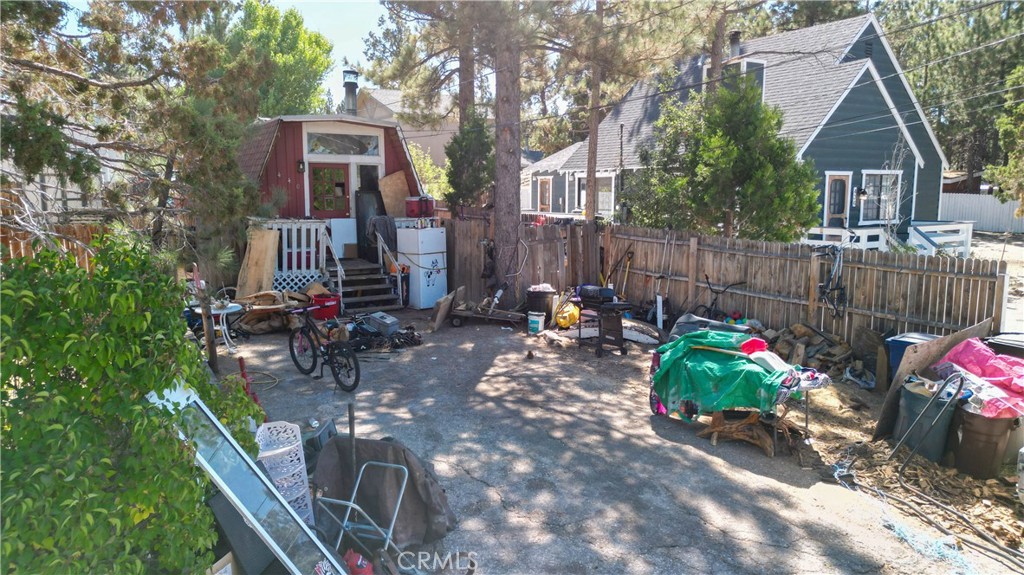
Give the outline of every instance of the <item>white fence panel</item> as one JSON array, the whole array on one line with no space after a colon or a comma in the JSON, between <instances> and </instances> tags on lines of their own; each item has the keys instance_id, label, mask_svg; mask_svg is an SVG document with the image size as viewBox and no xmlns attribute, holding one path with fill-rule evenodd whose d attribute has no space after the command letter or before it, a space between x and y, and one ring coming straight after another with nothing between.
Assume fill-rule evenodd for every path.
<instances>
[{"instance_id":1,"label":"white fence panel","mask_svg":"<svg viewBox=\"0 0 1024 575\"><path fill-rule=\"evenodd\" d=\"M940 219L955 221L975 221L974 227L975 231L1024 233L1024 218L1017 218L1013 215L1020 205L1020 201L1010 201L1002 204L995 196L976 194L942 193Z\"/></svg>"}]
</instances>

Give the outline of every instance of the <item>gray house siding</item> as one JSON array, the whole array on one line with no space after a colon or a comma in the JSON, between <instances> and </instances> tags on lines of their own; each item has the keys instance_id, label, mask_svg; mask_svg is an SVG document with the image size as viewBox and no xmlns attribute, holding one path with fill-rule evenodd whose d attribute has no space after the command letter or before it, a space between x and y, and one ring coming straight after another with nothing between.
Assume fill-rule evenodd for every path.
<instances>
[{"instance_id":1,"label":"gray house siding","mask_svg":"<svg viewBox=\"0 0 1024 575\"><path fill-rule=\"evenodd\" d=\"M867 47L869 42L871 47L871 58L892 100L897 112L902 118L922 155L924 166L919 168L916 205L914 219L925 221L939 219L939 201L943 166L941 157L934 144L916 108L883 44L875 25L871 23L851 47L846 59L867 57ZM882 106L882 112L888 106Z\"/></svg>"},{"instance_id":2,"label":"gray house siding","mask_svg":"<svg viewBox=\"0 0 1024 575\"><path fill-rule=\"evenodd\" d=\"M908 147L902 162L893 166L895 150L902 139L897 122L891 114L881 115L878 110L886 111L889 107L869 74L865 73L806 150L804 156L813 160L821 178L819 204L825 205L825 171L853 171L850 187L863 188L863 170L900 170L902 174L899 213L903 223L901 233L910 222L916 158ZM848 205L850 227L856 227L860 219L860 207L851 199L852 206Z\"/></svg>"}]
</instances>

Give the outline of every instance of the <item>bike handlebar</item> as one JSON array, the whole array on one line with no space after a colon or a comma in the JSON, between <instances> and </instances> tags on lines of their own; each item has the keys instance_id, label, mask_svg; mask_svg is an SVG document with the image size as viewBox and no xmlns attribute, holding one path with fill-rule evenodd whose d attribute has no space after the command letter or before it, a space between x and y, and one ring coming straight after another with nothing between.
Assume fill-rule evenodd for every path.
<instances>
[{"instance_id":1,"label":"bike handlebar","mask_svg":"<svg viewBox=\"0 0 1024 575\"><path fill-rule=\"evenodd\" d=\"M704 274L706 282L708 289L714 293L719 294L724 293L734 286L744 285L748 282L738 282L731 284L726 285L723 289L719 290L714 289L710 282L709 274Z\"/></svg>"}]
</instances>

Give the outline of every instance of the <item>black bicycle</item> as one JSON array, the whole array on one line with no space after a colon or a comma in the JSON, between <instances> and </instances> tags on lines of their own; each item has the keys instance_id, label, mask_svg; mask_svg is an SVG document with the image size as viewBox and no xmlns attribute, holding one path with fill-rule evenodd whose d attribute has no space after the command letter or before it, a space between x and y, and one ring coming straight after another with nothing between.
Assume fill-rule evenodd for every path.
<instances>
[{"instance_id":1,"label":"black bicycle","mask_svg":"<svg viewBox=\"0 0 1024 575\"><path fill-rule=\"evenodd\" d=\"M690 313L702 317L716 321L724 321L729 316L726 312L717 307L717 303L721 295L727 292L734 287L747 284L744 282L739 282L728 285L721 289L717 290L713 287L707 274L705 274L705 280L707 288L714 296L709 305L698 305L692 309Z\"/></svg>"},{"instance_id":2,"label":"black bicycle","mask_svg":"<svg viewBox=\"0 0 1024 575\"><path fill-rule=\"evenodd\" d=\"M813 248L814 255L824 255L830 257L832 261L828 275L824 282L817 284L817 291L818 299L824 303L834 319L846 314L848 299L843 279L844 251L860 238L856 233L850 230L845 230L849 235L849 239L838 244L832 244L817 246Z\"/></svg>"},{"instance_id":3,"label":"black bicycle","mask_svg":"<svg viewBox=\"0 0 1024 575\"><path fill-rule=\"evenodd\" d=\"M360 381L360 369L358 359L355 352L349 344L336 338L335 330L346 330L345 326L334 320L329 320L325 325L327 331L321 330L309 313L314 310L338 305L334 302L322 305L310 306L292 311L293 314L302 314L303 325L293 330L289 339L289 347L292 360L299 371L307 375L312 373L320 361L320 374L313 379L322 379L325 366L329 367L338 388L347 392L355 391Z\"/></svg>"}]
</instances>

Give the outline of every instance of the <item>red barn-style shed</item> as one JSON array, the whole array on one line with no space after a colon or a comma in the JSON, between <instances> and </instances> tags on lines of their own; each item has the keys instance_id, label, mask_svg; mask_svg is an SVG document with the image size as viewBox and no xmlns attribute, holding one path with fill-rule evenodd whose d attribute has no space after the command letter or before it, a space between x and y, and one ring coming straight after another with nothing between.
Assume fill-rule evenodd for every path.
<instances>
[{"instance_id":1,"label":"red barn-style shed","mask_svg":"<svg viewBox=\"0 0 1024 575\"><path fill-rule=\"evenodd\" d=\"M259 186L262 203L277 205L279 218L266 224L282 233L275 288L296 289L310 280L331 278L338 259L355 257L357 244L359 257L376 261L376 247L371 255L363 232L368 218L385 212L380 185L381 180L393 174L405 182L410 197L423 194L398 123L390 121L369 119L351 115L304 115L276 117L254 123L239 151L238 160L242 172ZM350 261L343 268L362 265ZM404 212L386 214L404 218ZM338 273L338 283L347 274Z\"/></svg>"}]
</instances>

